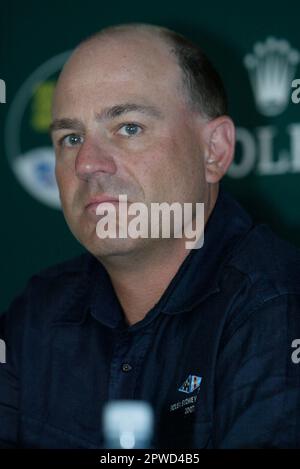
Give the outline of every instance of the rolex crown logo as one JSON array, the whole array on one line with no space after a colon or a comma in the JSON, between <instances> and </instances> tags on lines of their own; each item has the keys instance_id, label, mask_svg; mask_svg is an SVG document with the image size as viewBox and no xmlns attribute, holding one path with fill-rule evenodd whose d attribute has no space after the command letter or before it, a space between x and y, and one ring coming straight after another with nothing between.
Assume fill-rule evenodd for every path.
<instances>
[{"instance_id":1,"label":"rolex crown logo","mask_svg":"<svg viewBox=\"0 0 300 469\"><path fill-rule=\"evenodd\" d=\"M254 45L253 53L245 55L244 63L249 73L250 80L257 107L260 113L266 116L276 116L283 112L289 103L290 97L291 83L295 76L297 66L300 60L300 56L297 50L293 49L287 40L270 37L263 43L259 42Z\"/></svg>"}]
</instances>

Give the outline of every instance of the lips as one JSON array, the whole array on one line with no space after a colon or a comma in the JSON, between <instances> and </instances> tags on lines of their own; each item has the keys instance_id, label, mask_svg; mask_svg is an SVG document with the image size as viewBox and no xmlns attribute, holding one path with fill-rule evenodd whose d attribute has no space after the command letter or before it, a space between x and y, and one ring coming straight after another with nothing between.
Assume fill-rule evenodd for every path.
<instances>
[{"instance_id":1,"label":"lips","mask_svg":"<svg viewBox=\"0 0 300 469\"><path fill-rule=\"evenodd\" d=\"M88 202L85 207L87 209L94 206L97 206L102 203L107 202L118 202L118 198L114 198L109 196L100 196L102 197L97 197L91 198Z\"/></svg>"},{"instance_id":2,"label":"lips","mask_svg":"<svg viewBox=\"0 0 300 469\"><path fill-rule=\"evenodd\" d=\"M85 206L85 210L89 213L94 216L96 215L96 211L98 206L103 203L110 203L115 204L119 203L119 199L111 196L105 195L104 195L96 197L92 197Z\"/></svg>"}]
</instances>

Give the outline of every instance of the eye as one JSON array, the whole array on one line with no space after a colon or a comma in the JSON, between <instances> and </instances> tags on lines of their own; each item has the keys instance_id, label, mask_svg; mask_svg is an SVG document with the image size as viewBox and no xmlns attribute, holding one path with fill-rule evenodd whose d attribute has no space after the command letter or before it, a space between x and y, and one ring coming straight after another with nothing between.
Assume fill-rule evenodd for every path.
<instances>
[{"instance_id":1,"label":"eye","mask_svg":"<svg viewBox=\"0 0 300 469\"><path fill-rule=\"evenodd\" d=\"M61 138L59 142L60 145L66 147L73 147L75 146L83 143L83 137L79 135L75 134L70 134Z\"/></svg>"},{"instance_id":2,"label":"eye","mask_svg":"<svg viewBox=\"0 0 300 469\"><path fill-rule=\"evenodd\" d=\"M142 130L141 126L137 125L139 124L132 123L128 123L123 125L119 128L119 133L124 136L130 137L133 136L138 135Z\"/></svg>"}]
</instances>

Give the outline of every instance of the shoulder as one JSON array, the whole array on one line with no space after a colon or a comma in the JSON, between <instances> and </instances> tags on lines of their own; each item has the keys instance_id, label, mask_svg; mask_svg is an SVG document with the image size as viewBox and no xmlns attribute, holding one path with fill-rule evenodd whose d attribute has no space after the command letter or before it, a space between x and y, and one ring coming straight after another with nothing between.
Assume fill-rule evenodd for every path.
<instances>
[{"instance_id":1,"label":"shoulder","mask_svg":"<svg viewBox=\"0 0 300 469\"><path fill-rule=\"evenodd\" d=\"M264 337L267 341L266 337L281 337L289 342L300 334L300 250L277 236L267 225L254 225L253 227L232 251L224 266L222 278L223 287L232 298L231 306L227 318L224 334L227 339L237 333L238 337L244 335L241 343L248 340L251 335Z\"/></svg>"},{"instance_id":2,"label":"shoulder","mask_svg":"<svg viewBox=\"0 0 300 469\"><path fill-rule=\"evenodd\" d=\"M15 297L7 311L1 316L2 328L4 322L14 324L19 323L22 328L29 323L33 324L47 326L58 313L67 309L77 302L88 288L90 274L96 262L95 258L89 253L85 253L66 261L52 266L42 270L31 277L28 282L22 293Z\"/></svg>"},{"instance_id":3,"label":"shoulder","mask_svg":"<svg viewBox=\"0 0 300 469\"><path fill-rule=\"evenodd\" d=\"M60 297L64 297L73 293L84 280L88 276L93 264L95 260L89 253L84 253L84 254L46 268L35 274L30 279L24 293L30 298L33 293L36 302L39 301L43 301L47 303L51 303L52 299L57 303Z\"/></svg>"},{"instance_id":4,"label":"shoulder","mask_svg":"<svg viewBox=\"0 0 300 469\"><path fill-rule=\"evenodd\" d=\"M239 243L233 251L226 263L226 267L234 270L238 272L247 279L249 286L255 286L261 294L265 293L266 297L292 293L300 294L300 250L286 241L277 236L267 225L259 224L253 227Z\"/></svg>"},{"instance_id":5,"label":"shoulder","mask_svg":"<svg viewBox=\"0 0 300 469\"><path fill-rule=\"evenodd\" d=\"M46 268L36 273L32 278L35 279L52 279L70 275L77 273L82 273L86 271L89 267L91 260L92 256L88 253L84 253L80 255L73 258Z\"/></svg>"}]
</instances>

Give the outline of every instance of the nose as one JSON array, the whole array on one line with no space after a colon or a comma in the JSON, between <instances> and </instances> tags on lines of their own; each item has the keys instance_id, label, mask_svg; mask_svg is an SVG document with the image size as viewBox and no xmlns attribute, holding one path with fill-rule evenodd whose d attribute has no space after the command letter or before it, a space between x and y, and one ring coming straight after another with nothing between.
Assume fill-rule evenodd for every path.
<instances>
[{"instance_id":1,"label":"nose","mask_svg":"<svg viewBox=\"0 0 300 469\"><path fill-rule=\"evenodd\" d=\"M75 168L76 174L79 178L84 180L88 180L92 177L98 173L103 173L114 174L117 170L115 162L112 156L108 150L93 142L85 141L80 148L77 154L75 164Z\"/></svg>"}]
</instances>

